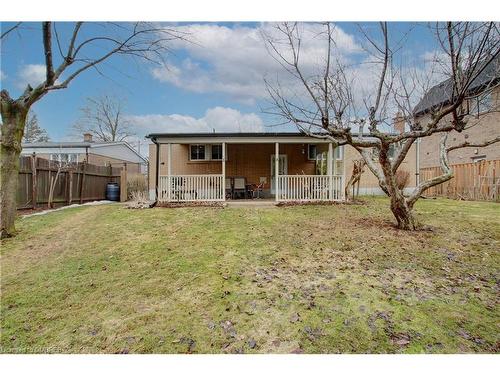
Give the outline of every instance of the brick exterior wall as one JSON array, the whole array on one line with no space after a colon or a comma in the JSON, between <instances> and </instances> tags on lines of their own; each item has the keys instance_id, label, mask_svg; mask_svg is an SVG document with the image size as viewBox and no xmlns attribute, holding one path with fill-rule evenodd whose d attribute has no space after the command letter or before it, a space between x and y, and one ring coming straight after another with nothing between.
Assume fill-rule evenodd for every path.
<instances>
[{"instance_id":1,"label":"brick exterior wall","mask_svg":"<svg viewBox=\"0 0 500 375\"><path fill-rule=\"evenodd\" d=\"M267 144L227 144L226 176L241 176L246 177L249 183L259 183L261 177L265 177L267 182L264 188L269 190L271 175L271 158L275 151L274 143ZM172 174L222 174L222 161L189 161L189 145L179 144L172 144ZM293 175L300 174L315 175L315 160L308 160L307 144L280 144L280 154L286 154L288 159L288 174ZM365 172L362 176L360 184L360 192L367 194L381 194L377 179L366 166ZM410 173L410 181L409 186L415 186L416 160L415 147L412 147L400 168ZM344 146L345 158L345 170L348 180L352 174L353 161L361 158L358 152L350 146ZM149 149L149 158L150 162L149 171L150 191L155 189L156 169L156 145L152 144ZM160 175L167 175L167 145L163 144L160 148ZM326 151L329 147L325 144L317 144L318 152ZM342 162L336 162L338 175L343 173Z\"/></svg>"},{"instance_id":2,"label":"brick exterior wall","mask_svg":"<svg viewBox=\"0 0 500 375\"><path fill-rule=\"evenodd\" d=\"M500 135L500 112L490 112L492 113L481 114L469 120L468 125L477 124L466 130L460 133L453 131L449 133L447 144L449 146L461 143L467 140L473 142L480 142L485 141ZM474 162L475 157L484 156L486 160L500 160L500 146L498 143L482 148L465 148L454 150L449 153L449 160L450 164L458 164ZM439 166L439 145L441 134L432 134L434 135L422 139L420 146L420 167L422 168ZM495 109L500 103L500 89L497 89L492 95L492 105ZM418 119L424 126L430 119L430 114L426 114ZM450 121L449 115L444 121Z\"/></svg>"},{"instance_id":3,"label":"brick exterior wall","mask_svg":"<svg viewBox=\"0 0 500 375\"><path fill-rule=\"evenodd\" d=\"M383 192L379 186L377 177L371 172L367 166L365 166L365 172L362 174L360 182L360 194L383 194ZM408 187L416 187L416 147L413 145L410 149L406 157L399 168L399 170L407 171L410 175ZM346 184L352 175L354 160L358 160L362 158L358 151L350 146L344 146L345 156L345 162Z\"/></svg>"},{"instance_id":4,"label":"brick exterior wall","mask_svg":"<svg viewBox=\"0 0 500 375\"><path fill-rule=\"evenodd\" d=\"M267 182L263 189L270 189L271 171L271 157L275 151L275 144L227 144L226 176L239 176L246 177L248 183L259 183L262 176ZM222 161L189 161L189 145L183 144L172 144L172 174L180 175L185 174L222 174ZM297 144L280 144L280 154L286 154L288 161L288 174L304 174L308 175L315 174L315 160L308 160L307 145ZM150 157L149 177L150 189L154 189L156 176L156 145L150 145L149 153ZM167 145L160 145L160 175L167 175L168 152Z\"/></svg>"}]
</instances>

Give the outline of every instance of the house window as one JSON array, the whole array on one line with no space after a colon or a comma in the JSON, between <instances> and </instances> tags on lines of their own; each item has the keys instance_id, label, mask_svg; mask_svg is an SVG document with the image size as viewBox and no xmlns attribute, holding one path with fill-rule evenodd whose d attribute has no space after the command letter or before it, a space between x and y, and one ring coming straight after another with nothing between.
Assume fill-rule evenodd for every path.
<instances>
[{"instance_id":1,"label":"house window","mask_svg":"<svg viewBox=\"0 0 500 375\"><path fill-rule=\"evenodd\" d=\"M474 163L479 162L485 160L486 160L486 155L478 155L480 156L475 156L471 157L473 163L474 161Z\"/></svg>"},{"instance_id":2,"label":"house window","mask_svg":"<svg viewBox=\"0 0 500 375\"><path fill-rule=\"evenodd\" d=\"M313 144L309 144L308 147L308 159L311 160L315 160L317 155L317 145Z\"/></svg>"},{"instance_id":3,"label":"house window","mask_svg":"<svg viewBox=\"0 0 500 375\"><path fill-rule=\"evenodd\" d=\"M205 160L205 145L190 145L190 160Z\"/></svg>"},{"instance_id":4,"label":"house window","mask_svg":"<svg viewBox=\"0 0 500 375\"><path fill-rule=\"evenodd\" d=\"M77 154L59 153L53 153L55 154L50 154L50 160L57 161L64 164L71 163L75 163L78 161Z\"/></svg>"},{"instance_id":5,"label":"house window","mask_svg":"<svg viewBox=\"0 0 500 375\"><path fill-rule=\"evenodd\" d=\"M218 144L216 144L211 146L211 159L214 160L222 160L222 145Z\"/></svg>"},{"instance_id":6,"label":"house window","mask_svg":"<svg viewBox=\"0 0 500 375\"><path fill-rule=\"evenodd\" d=\"M492 98L491 91L487 93L479 96L478 97L471 100L471 108L470 113L473 115L479 115L482 113L490 111L492 108Z\"/></svg>"},{"instance_id":7,"label":"house window","mask_svg":"<svg viewBox=\"0 0 500 375\"><path fill-rule=\"evenodd\" d=\"M390 143L388 150L387 155L390 161L391 160L394 158L394 157L396 153L396 144L392 143L391 145ZM373 147L371 156L374 161L379 159L380 152L379 149Z\"/></svg>"},{"instance_id":8,"label":"house window","mask_svg":"<svg viewBox=\"0 0 500 375\"><path fill-rule=\"evenodd\" d=\"M334 158L337 160L342 160L343 158L343 154L344 150L343 146L339 146L334 149Z\"/></svg>"}]
</instances>

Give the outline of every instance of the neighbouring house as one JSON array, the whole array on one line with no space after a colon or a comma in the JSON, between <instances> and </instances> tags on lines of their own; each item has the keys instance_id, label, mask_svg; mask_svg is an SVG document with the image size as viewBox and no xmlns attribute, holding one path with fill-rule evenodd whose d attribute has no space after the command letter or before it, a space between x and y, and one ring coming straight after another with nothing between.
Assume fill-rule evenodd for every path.
<instances>
[{"instance_id":1,"label":"neighbouring house","mask_svg":"<svg viewBox=\"0 0 500 375\"><path fill-rule=\"evenodd\" d=\"M149 171L150 197L160 203L176 201L223 201L231 197L249 197L244 191L259 189L258 193L261 197L272 198L278 201L339 201L344 199L344 187L351 175L354 161L362 158L352 146L334 147L330 141L313 137L297 132L274 133L263 132L261 133L157 133L146 136L154 143L150 145L149 154L150 166ZM362 176L360 186L360 194L382 194L377 178L366 167L366 171ZM416 150L412 147L401 167L413 176L416 176ZM410 186L414 185L416 179L411 177Z\"/></svg>"},{"instance_id":2,"label":"neighbouring house","mask_svg":"<svg viewBox=\"0 0 500 375\"><path fill-rule=\"evenodd\" d=\"M464 103L470 115L466 128L461 132L451 131L448 136L447 145L451 146L462 143L468 140L477 143L488 140L500 135L500 86L490 90L484 90L496 84L500 78L500 56L484 69L471 85L469 93L475 97ZM446 80L431 88L414 109L416 119L424 125L430 120L433 112L448 103L452 87L451 80ZM450 164L472 163L484 160L500 160L500 147L498 143L482 148L463 148L452 150L449 154L449 160ZM437 133L429 137L422 138L419 145L420 168L435 167L439 166L439 146L441 134ZM447 116L444 121L451 121L451 116Z\"/></svg>"},{"instance_id":3,"label":"neighbouring house","mask_svg":"<svg viewBox=\"0 0 500 375\"><path fill-rule=\"evenodd\" d=\"M129 173L134 174L140 173L144 174L147 173L148 160L132 147L126 141L112 142L94 142L91 134L85 132L83 142L49 142L23 143L22 148L22 155L32 155L34 152L38 157L46 159L72 163L85 162L99 166L110 166L120 168L125 168Z\"/></svg>"}]
</instances>

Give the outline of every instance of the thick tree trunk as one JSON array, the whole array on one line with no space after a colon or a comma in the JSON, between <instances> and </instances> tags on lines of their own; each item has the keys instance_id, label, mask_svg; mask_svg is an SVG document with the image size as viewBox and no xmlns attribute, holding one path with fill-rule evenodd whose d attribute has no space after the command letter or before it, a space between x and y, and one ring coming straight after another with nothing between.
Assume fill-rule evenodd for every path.
<instances>
[{"instance_id":1,"label":"thick tree trunk","mask_svg":"<svg viewBox=\"0 0 500 375\"><path fill-rule=\"evenodd\" d=\"M10 100L10 98L2 96L1 105L2 127L1 125L2 132L0 150L0 204L1 208L0 221L1 225L0 238L12 237L15 233L16 203L16 197L18 181L19 164L19 160L21 152L21 145L28 108L18 102Z\"/></svg>"},{"instance_id":2,"label":"thick tree trunk","mask_svg":"<svg viewBox=\"0 0 500 375\"><path fill-rule=\"evenodd\" d=\"M390 198L390 207L393 214L396 219L398 228L405 230L417 230L417 224L412 211L412 206L408 202L402 191L398 186L396 176L397 168L393 168L391 160L388 156L389 144L382 144L379 154L379 161L382 168L384 179L384 181L379 181L382 188Z\"/></svg>"},{"instance_id":3,"label":"thick tree trunk","mask_svg":"<svg viewBox=\"0 0 500 375\"><path fill-rule=\"evenodd\" d=\"M416 221L413 214L412 209L407 203L406 199L401 192L397 191L396 193L390 196L391 202L390 206L391 210L397 221L398 228L405 230L416 230L417 228Z\"/></svg>"}]
</instances>

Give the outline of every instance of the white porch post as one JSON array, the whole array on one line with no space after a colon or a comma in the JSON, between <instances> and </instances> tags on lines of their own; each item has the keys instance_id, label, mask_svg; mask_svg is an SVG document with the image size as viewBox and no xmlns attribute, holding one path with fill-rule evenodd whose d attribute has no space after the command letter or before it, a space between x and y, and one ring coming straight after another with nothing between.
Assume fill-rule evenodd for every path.
<instances>
[{"instance_id":1,"label":"white porch post","mask_svg":"<svg viewBox=\"0 0 500 375\"><path fill-rule=\"evenodd\" d=\"M171 143L168 143L167 152L168 153L167 158L167 201L171 202L171 190L172 186L171 175L171 155L172 157L171 148Z\"/></svg>"},{"instance_id":2,"label":"white porch post","mask_svg":"<svg viewBox=\"0 0 500 375\"><path fill-rule=\"evenodd\" d=\"M328 156L327 165L327 170L328 178L329 184L328 182L329 190L329 200L333 200L333 147L332 143L328 143L328 151L327 158Z\"/></svg>"},{"instance_id":3,"label":"white porch post","mask_svg":"<svg viewBox=\"0 0 500 375\"><path fill-rule=\"evenodd\" d=\"M226 144L224 141L222 144L222 185L221 183L222 197L223 201L227 200L226 199L225 194L225 190L226 170Z\"/></svg>"},{"instance_id":4,"label":"white porch post","mask_svg":"<svg viewBox=\"0 0 500 375\"><path fill-rule=\"evenodd\" d=\"M342 169L343 169L341 178L342 184L341 182L342 187L342 191L341 194L342 200L345 200L345 186L346 170L345 155L346 149L345 151L345 146L342 146L342 149L340 149L342 153Z\"/></svg>"},{"instance_id":5,"label":"white porch post","mask_svg":"<svg viewBox=\"0 0 500 375\"><path fill-rule=\"evenodd\" d=\"M279 199L279 177L278 179L279 171L279 144L277 141L275 144L275 201L278 201Z\"/></svg>"}]
</instances>

